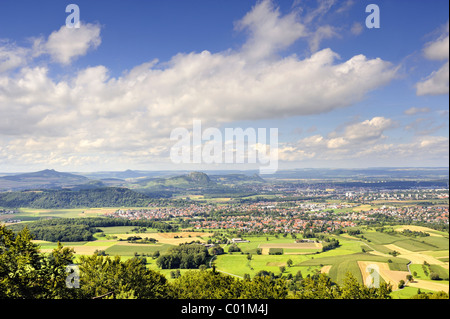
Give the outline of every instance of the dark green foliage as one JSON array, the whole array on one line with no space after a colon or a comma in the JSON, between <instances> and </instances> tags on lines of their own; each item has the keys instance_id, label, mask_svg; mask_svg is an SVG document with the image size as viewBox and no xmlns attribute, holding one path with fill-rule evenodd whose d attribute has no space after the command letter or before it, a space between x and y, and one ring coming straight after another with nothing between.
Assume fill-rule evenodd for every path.
<instances>
[{"instance_id":1,"label":"dark green foliage","mask_svg":"<svg viewBox=\"0 0 450 319\"><path fill-rule=\"evenodd\" d=\"M209 252L210 254L211 255L219 255L224 254L224 250L221 246L217 245L213 246L215 247L210 248Z\"/></svg>"},{"instance_id":2,"label":"dark green foliage","mask_svg":"<svg viewBox=\"0 0 450 319\"><path fill-rule=\"evenodd\" d=\"M228 249L229 254L230 253L235 252L241 252L241 250L236 244L232 244Z\"/></svg>"},{"instance_id":3,"label":"dark green foliage","mask_svg":"<svg viewBox=\"0 0 450 319\"><path fill-rule=\"evenodd\" d=\"M339 247L340 244L338 240L334 238L327 238L327 240L323 241L322 244L323 245L322 250L323 252Z\"/></svg>"},{"instance_id":4,"label":"dark green foliage","mask_svg":"<svg viewBox=\"0 0 450 319\"><path fill-rule=\"evenodd\" d=\"M176 230L177 228L164 222L160 222L147 220L134 220L136 221L118 218L108 218L95 217L91 218L62 218L46 220L40 220L26 225L31 233L37 238L35 239L55 242L59 241L63 242L86 241L94 240L93 234L99 231L96 227L125 226L138 226L155 228L164 231L169 231ZM17 232L24 228L26 224L16 224L8 227Z\"/></svg>"},{"instance_id":5,"label":"dark green foliage","mask_svg":"<svg viewBox=\"0 0 450 319\"><path fill-rule=\"evenodd\" d=\"M410 299L449 299L449 294L443 291L436 292L422 293L419 289L418 294L417 294L411 297Z\"/></svg>"},{"instance_id":6,"label":"dark green foliage","mask_svg":"<svg viewBox=\"0 0 450 319\"><path fill-rule=\"evenodd\" d=\"M122 207L126 206L139 207L147 206L151 200L147 195L133 191L127 188L107 187L102 188L73 190L53 190L9 192L0 193L0 207L6 207L10 208L25 207L50 209L51 208L68 208L91 207Z\"/></svg>"},{"instance_id":7,"label":"dark green foliage","mask_svg":"<svg viewBox=\"0 0 450 319\"><path fill-rule=\"evenodd\" d=\"M203 298L222 299L282 299L290 297L302 299L390 299L391 286L382 282L379 288L368 288L358 282L349 272L342 286L335 284L327 275L318 273L305 278L299 273L295 276L286 277L268 272L260 272L253 278L241 279L211 270L189 271L181 276L179 271L173 272L174 281L171 285L161 273L146 268L144 259L132 258L122 262L119 256L114 257L94 255L80 257L78 265L80 272L80 289L71 289L66 287L66 266L73 263L73 251L60 245L49 254L39 254L37 245L32 243L32 236L26 228L16 234L0 224L0 298L33 299L89 299L98 297L122 299L128 298L151 299L173 298L182 299L199 299ZM189 245L185 244L175 248L172 254L189 255L207 254L206 247L199 245ZM413 297L422 299L448 298L448 294L441 292L430 294L420 294ZM294 291L289 296L289 290Z\"/></svg>"},{"instance_id":8,"label":"dark green foliage","mask_svg":"<svg viewBox=\"0 0 450 319\"><path fill-rule=\"evenodd\" d=\"M284 251L283 250L282 248L269 248L269 255L282 255Z\"/></svg>"},{"instance_id":9,"label":"dark green foliage","mask_svg":"<svg viewBox=\"0 0 450 319\"><path fill-rule=\"evenodd\" d=\"M197 269L201 265L206 263L206 259L210 256L206 247L202 245L194 244L181 244L176 247L170 248L166 254L159 256L156 262L158 266L162 269L175 269L179 268L186 269Z\"/></svg>"},{"instance_id":10,"label":"dark green foliage","mask_svg":"<svg viewBox=\"0 0 450 319\"><path fill-rule=\"evenodd\" d=\"M72 263L74 251L68 248L64 248L59 244L49 255L43 255L38 252L38 246L31 241L33 237L26 227L16 234L0 224L0 299L7 298L13 299L70 298L75 298L75 291L67 289L65 281L67 275L66 271L66 266Z\"/></svg>"},{"instance_id":11,"label":"dark green foliage","mask_svg":"<svg viewBox=\"0 0 450 319\"><path fill-rule=\"evenodd\" d=\"M239 298L241 287L242 282L234 277L213 271L203 270L205 271L189 271L184 274L173 282L174 295L179 299L230 299Z\"/></svg>"},{"instance_id":12,"label":"dark green foliage","mask_svg":"<svg viewBox=\"0 0 450 319\"><path fill-rule=\"evenodd\" d=\"M146 268L145 264L138 258L134 258L123 261L117 256L113 259L109 257L95 255L87 257L82 255L80 263L80 294L82 298L91 298L103 295L112 292L111 298L134 298L145 299L166 298L170 296L169 286L165 277L157 272Z\"/></svg>"},{"instance_id":13,"label":"dark green foliage","mask_svg":"<svg viewBox=\"0 0 450 319\"><path fill-rule=\"evenodd\" d=\"M430 236L430 234L426 232L418 231L412 231L408 229L404 229L401 233L403 236L414 237L426 237Z\"/></svg>"}]
</instances>

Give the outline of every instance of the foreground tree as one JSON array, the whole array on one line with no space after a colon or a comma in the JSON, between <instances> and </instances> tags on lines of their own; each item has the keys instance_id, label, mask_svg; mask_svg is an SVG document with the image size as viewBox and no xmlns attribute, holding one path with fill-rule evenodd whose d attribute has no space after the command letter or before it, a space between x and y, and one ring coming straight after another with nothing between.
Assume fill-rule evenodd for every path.
<instances>
[{"instance_id":1,"label":"foreground tree","mask_svg":"<svg viewBox=\"0 0 450 319\"><path fill-rule=\"evenodd\" d=\"M371 288L367 287L363 284L360 284L354 276L349 272L347 272L343 285L340 289L341 297L343 299L391 299L390 294L392 291L392 285L388 284L384 282L380 283L380 287L376 288Z\"/></svg>"},{"instance_id":2,"label":"foreground tree","mask_svg":"<svg viewBox=\"0 0 450 319\"><path fill-rule=\"evenodd\" d=\"M93 298L107 295L116 298L122 298L125 296L142 299L150 299L169 298L172 296L170 287L165 277L158 272L149 269L137 258L132 258L122 262L119 256L112 258L105 256L94 255L89 257L81 256L79 266L81 275L80 282L80 298Z\"/></svg>"},{"instance_id":3,"label":"foreground tree","mask_svg":"<svg viewBox=\"0 0 450 319\"><path fill-rule=\"evenodd\" d=\"M242 289L240 281L234 277L217 272L215 271L203 270L201 271L188 271L174 281L172 284L174 296L179 299L231 299L238 298Z\"/></svg>"},{"instance_id":4,"label":"foreground tree","mask_svg":"<svg viewBox=\"0 0 450 319\"><path fill-rule=\"evenodd\" d=\"M327 275L322 273L323 274L316 274L312 276L308 276L300 282L300 287L298 291L294 294L294 298L305 299L335 299L340 298L340 294L339 287L334 283L331 280ZM301 273L296 275L301 278Z\"/></svg>"},{"instance_id":5,"label":"foreground tree","mask_svg":"<svg viewBox=\"0 0 450 319\"><path fill-rule=\"evenodd\" d=\"M38 245L32 242L33 237L26 226L16 234L2 225L0 225L0 298L24 299L61 298L73 298L76 293L72 290L66 288L65 281L67 275L66 270L66 266L72 263L74 251L72 249L64 248L59 242L57 247L48 255L40 254Z\"/></svg>"}]
</instances>

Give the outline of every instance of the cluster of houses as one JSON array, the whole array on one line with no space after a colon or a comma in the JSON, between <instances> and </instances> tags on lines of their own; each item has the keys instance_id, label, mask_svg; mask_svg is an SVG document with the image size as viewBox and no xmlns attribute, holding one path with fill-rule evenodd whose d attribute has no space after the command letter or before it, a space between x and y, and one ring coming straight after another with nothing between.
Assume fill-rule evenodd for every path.
<instances>
[{"instance_id":1,"label":"cluster of houses","mask_svg":"<svg viewBox=\"0 0 450 319\"><path fill-rule=\"evenodd\" d=\"M379 214L393 217L399 221L438 223L449 223L449 210L448 206L386 206L364 210L355 209L360 204L354 203L318 203L299 201L295 202L271 201L259 201L259 202L242 204L234 203L220 205L220 207L210 204L192 203L182 206L152 207L140 209L117 210L107 216L131 219L150 219L167 220L178 217L194 229L238 229L245 232L268 232L297 233L308 229L319 229L324 232L332 232L337 229L356 226L360 222L375 220ZM354 198L355 193L347 192L345 196ZM427 192L434 195L445 196L441 192L437 193ZM376 196L386 196L383 192ZM340 213L335 213L336 208Z\"/></svg>"}]
</instances>

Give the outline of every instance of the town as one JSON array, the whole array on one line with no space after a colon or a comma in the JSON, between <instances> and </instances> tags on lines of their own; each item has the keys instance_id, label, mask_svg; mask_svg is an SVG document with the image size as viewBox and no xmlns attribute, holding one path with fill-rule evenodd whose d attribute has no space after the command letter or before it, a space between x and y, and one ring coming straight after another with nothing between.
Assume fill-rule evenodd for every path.
<instances>
[{"instance_id":1,"label":"town","mask_svg":"<svg viewBox=\"0 0 450 319\"><path fill-rule=\"evenodd\" d=\"M208 203L190 200L184 205L172 205L134 209L121 209L104 214L109 217L117 217L132 220L150 219L155 220L179 222L183 228L191 228L195 230L237 230L244 233L303 233L307 230L330 233L347 228L382 220L408 224L449 224L449 218L448 205L430 205L426 202L413 202L405 206L407 199L448 199L448 193L441 190L424 190L409 192L400 192L396 190L391 192L384 191L376 193L355 195L346 192L336 193L333 197L329 198L329 192L324 192L322 196L315 192L315 198L310 200L284 200L280 197L276 200L259 200L249 203L236 203L231 201L223 203L213 202ZM317 202L322 198L325 202Z\"/></svg>"}]
</instances>

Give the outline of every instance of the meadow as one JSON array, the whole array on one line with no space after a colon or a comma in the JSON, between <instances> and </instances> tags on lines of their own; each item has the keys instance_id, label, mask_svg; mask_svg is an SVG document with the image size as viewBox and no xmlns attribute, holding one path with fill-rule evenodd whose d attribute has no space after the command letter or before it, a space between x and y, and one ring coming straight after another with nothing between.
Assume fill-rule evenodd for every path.
<instances>
[{"instance_id":1,"label":"meadow","mask_svg":"<svg viewBox=\"0 0 450 319\"><path fill-rule=\"evenodd\" d=\"M321 271L327 273L333 281L341 285L348 271L362 284L366 275L361 267L361 263L375 263L382 266L385 270L382 274L381 281L390 281L394 286L393 298L406 298L416 293L418 288L423 292L441 290L448 291L449 281L449 243L448 234L424 227L399 225L391 227L396 231L385 233L366 226L360 227L361 235L349 235L345 233L338 235L326 235L339 240L339 247L323 252L321 243L309 243L297 244L291 236L273 235L242 235L247 242L241 242L237 244L241 252L228 253L229 245L221 244L226 253L214 257L211 263L217 270L234 276L243 277L247 274L251 277L263 270L285 275L296 275L299 271L304 277ZM182 243L197 241L205 243L213 236L213 232L206 232L187 230L174 233L163 233L151 228L137 232L134 226L118 226L114 227L100 227L102 233L95 233L95 241L83 242L62 242L64 246L73 248L77 258L82 255L90 255L101 250L111 256L119 255L123 259L138 257L146 258L147 267L160 271L171 281L170 273L174 270L160 270L156 264L155 253L163 254L169 249ZM114 211L115 208L67 209L48 210L23 208L15 217L27 222L42 218L68 217L72 218L100 216L107 212ZM427 232L431 236L423 237L408 237L399 233L407 227L411 230ZM56 247L57 243L41 241L36 241L42 252L49 252ZM127 238L134 236L143 238L154 238L156 243L129 242ZM266 252L271 248L282 248L283 255L270 255ZM400 278L408 283L402 290L397 288ZM405 274L415 274L413 282L407 282ZM431 280L430 276L432 272L438 274L440 280ZM226 234L222 229L215 231ZM424 261L429 265L424 268ZM187 270L181 269L181 274Z\"/></svg>"}]
</instances>

